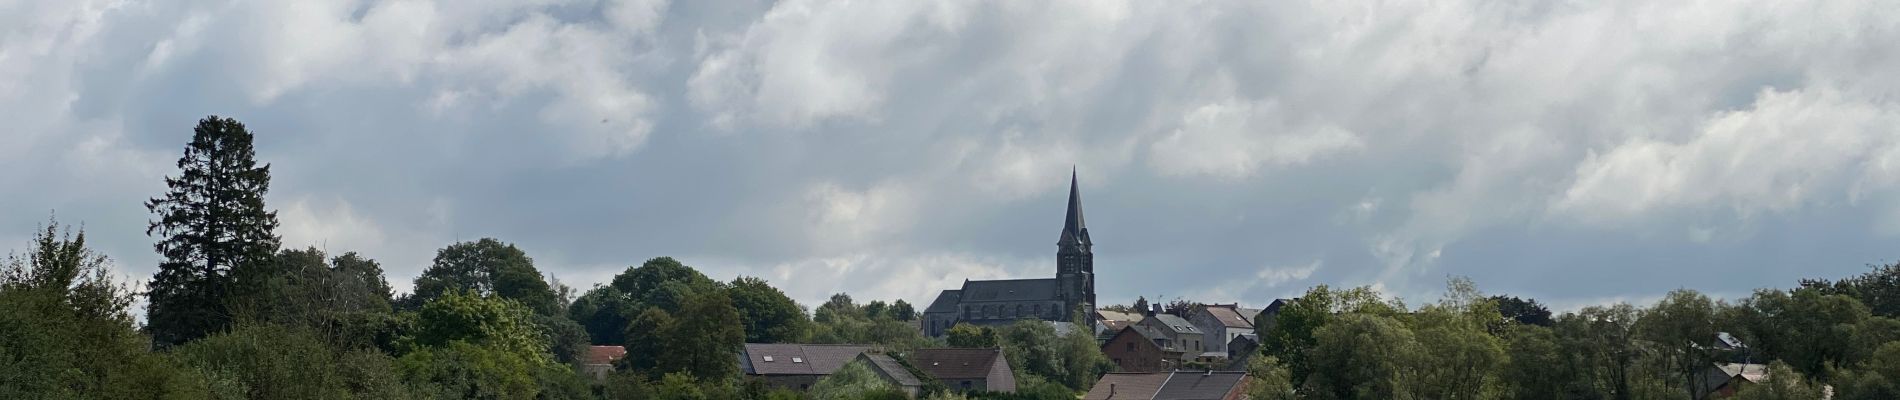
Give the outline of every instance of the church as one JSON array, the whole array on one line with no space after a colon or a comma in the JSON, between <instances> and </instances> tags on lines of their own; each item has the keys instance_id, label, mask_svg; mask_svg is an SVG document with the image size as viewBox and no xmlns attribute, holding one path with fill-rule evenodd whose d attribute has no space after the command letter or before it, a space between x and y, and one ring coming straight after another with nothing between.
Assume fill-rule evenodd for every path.
<instances>
[{"instance_id":1,"label":"church","mask_svg":"<svg viewBox=\"0 0 1900 400\"><path fill-rule=\"evenodd\" d=\"M1083 327L1093 327L1093 308L1096 303L1093 265L1092 244L1085 224L1076 177L1073 171L1065 221L1057 245L1055 278L965 281L960 289L943 290L925 311L922 320L924 333L929 336L941 336L958 322L977 325L1006 325L1021 319L1036 319L1048 321L1071 322Z\"/></svg>"}]
</instances>

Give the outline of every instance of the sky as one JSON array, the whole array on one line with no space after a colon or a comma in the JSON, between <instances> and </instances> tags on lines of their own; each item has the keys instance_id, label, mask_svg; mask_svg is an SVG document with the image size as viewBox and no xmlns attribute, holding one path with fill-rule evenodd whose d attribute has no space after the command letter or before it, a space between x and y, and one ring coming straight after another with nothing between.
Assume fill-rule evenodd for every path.
<instances>
[{"instance_id":1,"label":"sky","mask_svg":"<svg viewBox=\"0 0 1900 400\"><path fill-rule=\"evenodd\" d=\"M255 132L258 159L272 166L268 206L277 210L285 245L357 252L380 261L400 291L448 244L490 236L517 245L563 283L585 289L651 257L673 256L717 279L761 276L809 307L833 293L923 304L966 279L1051 277L1071 170L1079 177L1103 303L1179 298L1258 305L1320 285L1370 285L1416 304L1433 299L1449 276L1470 276L1483 291L1536 298L1559 309L1621 301L1645 303L1681 287L1728 299L1807 278L1840 278L1900 256L1900 3L1875 0L1809 1L967 1L363 0L276 1L0 0L0 230L0 249L21 249L49 215L76 226L128 277L147 279L157 264L143 201L161 194L195 122L209 114L237 118Z\"/></svg>"}]
</instances>

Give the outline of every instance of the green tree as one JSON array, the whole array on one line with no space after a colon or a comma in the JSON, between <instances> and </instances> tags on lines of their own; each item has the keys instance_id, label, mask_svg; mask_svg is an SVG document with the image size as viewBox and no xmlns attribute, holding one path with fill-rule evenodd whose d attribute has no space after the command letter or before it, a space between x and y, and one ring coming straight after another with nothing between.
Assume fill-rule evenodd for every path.
<instances>
[{"instance_id":1,"label":"green tree","mask_svg":"<svg viewBox=\"0 0 1900 400\"><path fill-rule=\"evenodd\" d=\"M1900 398L1900 342L1890 342L1879 347L1870 359L1852 369L1841 371L1833 381L1838 394L1834 398L1840 400L1867 400Z\"/></svg>"},{"instance_id":2,"label":"green tree","mask_svg":"<svg viewBox=\"0 0 1900 400\"><path fill-rule=\"evenodd\" d=\"M960 348L991 348L998 347L1000 341L995 331L987 327L981 327L965 323L958 323L945 332L946 341L949 346Z\"/></svg>"},{"instance_id":3,"label":"green tree","mask_svg":"<svg viewBox=\"0 0 1900 400\"><path fill-rule=\"evenodd\" d=\"M637 315L640 310L647 307L658 307L671 313L676 313L681 310L685 300L690 295L719 289L719 284L694 269L670 257L658 257L646 261L640 267L632 267L613 278L611 285L627 296L631 301L631 311L625 314L629 316Z\"/></svg>"},{"instance_id":4,"label":"green tree","mask_svg":"<svg viewBox=\"0 0 1900 400\"><path fill-rule=\"evenodd\" d=\"M1059 383L1074 391L1088 391L1099 377L1113 369L1114 365L1102 351L1091 329L1074 329L1059 338L1056 344L1059 358L1062 364L1063 375L1049 378L1054 382Z\"/></svg>"},{"instance_id":5,"label":"green tree","mask_svg":"<svg viewBox=\"0 0 1900 400\"><path fill-rule=\"evenodd\" d=\"M133 299L132 289L112 277L108 258L87 246L85 231L73 232L50 220L34 236L26 254L12 254L0 263L0 398L74 398L107 399L198 398L210 396L200 375L183 373L169 359L146 351L151 345L136 332L128 309Z\"/></svg>"},{"instance_id":6,"label":"green tree","mask_svg":"<svg viewBox=\"0 0 1900 400\"><path fill-rule=\"evenodd\" d=\"M741 277L734 280L729 286L728 292L733 301L733 305L739 313L745 329L745 343L775 343L800 341L804 338L811 324L802 307L779 290L761 279L750 277Z\"/></svg>"},{"instance_id":7,"label":"green tree","mask_svg":"<svg viewBox=\"0 0 1900 400\"><path fill-rule=\"evenodd\" d=\"M1596 398L1629 399L1634 398L1632 379L1638 375L1636 364L1645 351L1637 342L1635 325L1645 312L1627 304L1617 304L1609 307L1597 306L1587 307L1574 314L1566 314L1558 319L1554 327L1561 353L1570 359L1564 365L1575 365L1573 381L1564 392L1567 398Z\"/></svg>"},{"instance_id":8,"label":"green tree","mask_svg":"<svg viewBox=\"0 0 1900 400\"><path fill-rule=\"evenodd\" d=\"M1410 318L1424 359L1431 360L1434 366L1429 368L1419 368L1416 380L1419 395L1423 398L1473 400L1486 397L1498 369L1506 357L1502 341L1488 333L1490 326L1504 320L1492 299L1483 296L1468 278L1452 278L1448 284L1446 295L1438 304L1424 307Z\"/></svg>"},{"instance_id":9,"label":"green tree","mask_svg":"<svg viewBox=\"0 0 1900 400\"><path fill-rule=\"evenodd\" d=\"M890 308L889 304L879 300L873 300L865 305L862 310L866 318L872 319L885 318L896 319L889 314Z\"/></svg>"},{"instance_id":10,"label":"green tree","mask_svg":"<svg viewBox=\"0 0 1900 400\"><path fill-rule=\"evenodd\" d=\"M274 211L266 210L264 200L270 181L269 165L256 165L252 134L239 121L213 116L200 120L177 165L181 174L164 179L169 191L146 202L146 208L158 218L150 222L146 234L160 238L154 247L163 259L148 289L147 329L161 346L194 340L225 328L233 321L234 303L243 303L241 283L266 268L280 241L273 230L279 225Z\"/></svg>"},{"instance_id":11,"label":"green tree","mask_svg":"<svg viewBox=\"0 0 1900 400\"><path fill-rule=\"evenodd\" d=\"M1553 330L1540 325L1520 324L1507 329L1504 336L1508 357L1506 363L1499 371L1499 382L1503 383L1502 398L1527 400L1551 398L1560 394L1572 393L1568 383L1580 375L1575 369L1576 364L1564 356Z\"/></svg>"},{"instance_id":12,"label":"green tree","mask_svg":"<svg viewBox=\"0 0 1900 400\"><path fill-rule=\"evenodd\" d=\"M561 367L537 361L516 351L488 345L481 345L459 340L440 346L422 348L405 355L396 361L397 374L403 381L428 398L441 399L535 399L542 387L535 376L539 373L568 370Z\"/></svg>"},{"instance_id":13,"label":"green tree","mask_svg":"<svg viewBox=\"0 0 1900 400\"><path fill-rule=\"evenodd\" d=\"M1513 296L1497 295L1489 299L1497 304L1498 310L1504 317L1521 324L1534 325L1549 327L1554 323L1552 319L1553 313L1547 308L1533 299L1523 299Z\"/></svg>"},{"instance_id":14,"label":"green tree","mask_svg":"<svg viewBox=\"0 0 1900 400\"><path fill-rule=\"evenodd\" d=\"M720 291L711 291L688 296L683 306L683 314L692 316L677 321L663 342L667 344L667 349L659 355L659 369L668 372L684 372L700 380L717 381L734 378L737 374L737 368L733 360L743 344L745 333L741 327L739 316L730 298Z\"/></svg>"},{"instance_id":15,"label":"green tree","mask_svg":"<svg viewBox=\"0 0 1900 400\"><path fill-rule=\"evenodd\" d=\"M1823 398L1823 390L1811 384L1802 376L1787 365L1780 362L1773 362L1768 367L1767 381L1748 385L1742 385L1730 399L1737 400L1810 400Z\"/></svg>"},{"instance_id":16,"label":"green tree","mask_svg":"<svg viewBox=\"0 0 1900 400\"><path fill-rule=\"evenodd\" d=\"M626 328L626 355L621 360L622 368L649 373L649 378L658 378L661 374L658 362L660 357L669 347L669 342L675 329L676 321L669 313L656 307L646 309L630 321Z\"/></svg>"},{"instance_id":17,"label":"green tree","mask_svg":"<svg viewBox=\"0 0 1900 400\"><path fill-rule=\"evenodd\" d=\"M853 361L846 364L813 385L807 393L814 399L836 399L845 400L868 399L903 399L905 395L875 373L861 361Z\"/></svg>"},{"instance_id":18,"label":"green tree","mask_svg":"<svg viewBox=\"0 0 1900 400\"><path fill-rule=\"evenodd\" d=\"M414 339L416 344L429 347L443 347L455 342L464 342L508 352L536 365L553 363L544 341L547 333L532 322L533 313L519 303L508 299L482 296L471 292L456 291L447 293L424 305L418 314L418 328Z\"/></svg>"},{"instance_id":19,"label":"green tree","mask_svg":"<svg viewBox=\"0 0 1900 400\"><path fill-rule=\"evenodd\" d=\"M598 285L575 300L568 308L568 317L583 326L594 344L599 345L625 345L626 329L632 315L625 314L633 308L628 304L629 300L625 294L612 286Z\"/></svg>"},{"instance_id":20,"label":"green tree","mask_svg":"<svg viewBox=\"0 0 1900 400\"><path fill-rule=\"evenodd\" d=\"M998 329L997 333L1003 353L1018 376L1031 375L1050 381L1062 381L1067 379L1066 366L1061 358L1061 347L1054 329L1049 323L1039 320L1024 319Z\"/></svg>"},{"instance_id":21,"label":"green tree","mask_svg":"<svg viewBox=\"0 0 1900 400\"><path fill-rule=\"evenodd\" d=\"M415 279L414 301L426 303L453 291L470 291L482 295L491 295L520 302L536 312L551 315L559 310L557 295L534 266L532 260L519 248L492 238L483 238L476 241L455 243L439 250L432 264Z\"/></svg>"},{"instance_id":22,"label":"green tree","mask_svg":"<svg viewBox=\"0 0 1900 400\"><path fill-rule=\"evenodd\" d=\"M1278 360L1270 356L1262 356L1250 359L1247 368L1251 381L1247 392L1250 399L1259 400L1292 400L1296 399L1296 393L1292 384L1289 372Z\"/></svg>"},{"instance_id":23,"label":"green tree","mask_svg":"<svg viewBox=\"0 0 1900 400\"><path fill-rule=\"evenodd\" d=\"M902 299L897 299L891 306L890 313L893 318L900 321L914 321L917 317L917 313L913 305Z\"/></svg>"},{"instance_id":24,"label":"green tree","mask_svg":"<svg viewBox=\"0 0 1900 400\"><path fill-rule=\"evenodd\" d=\"M1411 392L1413 374L1412 366L1426 367L1429 363L1420 357L1421 353L1415 335L1397 320L1385 316L1357 313L1347 313L1314 332L1316 344L1312 351L1313 370L1303 384L1303 391L1318 398L1349 399L1384 399L1413 398Z\"/></svg>"},{"instance_id":25,"label":"green tree","mask_svg":"<svg viewBox=\"0 0 1900 400\"><path fill-rule=\"evenodd\" d=\"M1707 297L1693 290L1679 289L1670 292L1638 321L1638 332L1641 337L1655 344L1669 374L1667 380L1694 399L1702 399L1707 389L1700 378L1701 372L1717 359L1709 342L1714 341L1717 333L1714 324L1715 310L1714 303Z\"/></svg>"},{"instance_id":26,"label":"green tree","mask_svg":"<svg viewBox=\"0 0 1900 400\"><path fill-rule=\"evenodd\" d=\"M361 398L376 396L409 397L406 388L381 378L395 375L394 369L386 369L390 365L381 354L357 354L347 358L355 364L344 365L345 355L327 346L320 337L304 329L273 325L240 325L231 331L209 337L176 348L170 353L184 364L214 378L233 382L246 398L280 399Z\"/></svg>"}]
</instances>

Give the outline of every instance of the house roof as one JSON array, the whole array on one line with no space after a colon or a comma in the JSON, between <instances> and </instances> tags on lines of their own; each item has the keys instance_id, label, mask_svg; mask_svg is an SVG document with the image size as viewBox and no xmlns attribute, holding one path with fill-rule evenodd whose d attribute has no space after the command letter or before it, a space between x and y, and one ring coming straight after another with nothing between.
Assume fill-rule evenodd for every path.
<instances>
[{"instance_id":1,"label":"house roof","mask_svg":"<svg viewBox=\"0 0 1900 400\"><path fill-rule=\"evenodd\" d=\"M937 348L913 350L908 358L912 366L925 373L938 379L987 378L993 364L1003 358L999 348Z\"/></svg>"},{"instance_id":2,"label":"house roof","mask_svg":"<svg viewBox=\"0 0 1900 400\"><path fill-rule=\"evenodd\" d=\"M994 280L966 281L961 290L961 302L1016 301L1043 300L1057 299L1057 280L1053 278L1036 279Z\"/></svg>"},{"instance_id":3,"label":"house roof","mask_svg":"<svg viewBox=\"0 0 1900 400\"><path fill-rule=\"evenodd\" d=\"M866 362L868 366L877 370L885 376L889 376L897 385L913 387L922 386L922 382L898 361L887 355L867 352L859 355L859 359Z\"/></svg>"},{"instance_id":4,"label":"house roof","mask_svg":"<svg viewBox=\"0 0 1900 400\"><path fill-rule=\"evenodd\" d=\"M1159 327L1171 330L1178 334L1184 333L1197 334L1202 332L1191 323L1180 317L1170 314L1157 314L1150 317L1156 322Z\"/></svg>"},{"instance_id":5,"label":"house roof","mask_svg":"<svg viewBox=\"0 0 1900 400\"><path fill-rule=\"evenodd\" d=\"M744 351L740 354L742 370L750 375L828 375L871 348L871 346L855 345L779 344L763 344L749 343L744 345Z\"/></svg>"},{"instance_id":6,"label":"house roof","mask_svg":"<svg viewBox=\"0 0 1900 400\"><path fill-rule=\"evenodd\" d=\"M1200 373L1190 372L1176 372L1168 379L1154 397L1158 400L1209 400L1222 399L1245 381L1247 373L1239 371L1209 371Z\"/></svg>"},{"instance_id":7,"label":"house roof","mask_svg":"<svg viewBox=\"0 0 1900 400\"><path fill-rule=\"evenodd\" d=\"M1226 327L1231 328L1252 328L1253 324L1243 317L1235 307L1229 306L1210 306L1200 309L1205 313L1209 314Z\"/></svg>"},{"instance_id":8,"label":"house roof","mask_svg":"<svg viewBox=\"0 0 1900 400\"><path fill-rule=\"evenodd\" d=\"M1142 316L1136 313L1127 313L1109 310L1099 309L1096 312L1100 319L1107 321L1136 321L1140 320Z\"/></svg>"},{"instance_id":9,"label":"house roof","mask_svg":"<svg viewBox=\"0 0 1900 400\"><path fill-rule=\"evenodd\" d=\"M943 290L938 297L926 308L925 313L953 313L958 312L958 307L961 297L961 290Z\"/></svg>"},{"instance_id":10,"label":"house roof","mask_svg":"<svg viewBox=\"0 0 1900 400\"><path fill-rule=\"evenodd\" d=\"M1183 371L1177 372L1129 373L1109 373L1104 375L1082 399L1086 400L1207 400L1222 399L1246 381L1246 373L1237 371L1192 372Z\"/></svg>"},{"instance_id":11,"label":"house roof","mask_svg":"<svg viewBox=\"0 0 1900 400\"><path fill-rule=\"evenodd\" d=\"M1236 309L1237 313L1250 324L1254 325L1258 325L1258 322L1253 320L1261 313L1262 309L1256 308L1251 308L1241 307Z\"/></svg>"},{"instance_id":12,"label":"house roof","mask_svg":"<svg viewBox=\"0 0 1900 400\"><path fill-rule=\"evenodd\" d=\"M590 346L587 356L584 363L588 365L610 365L615 361L625 356L627 350L622 346Z\"/></svg>"},{"instance_id":13,"label":"house roof","mask_svg":"<svg viewBox=\"0 0 1900 400\"><path fill-rule=\"evenodd\" d=\"M1171 373L1107 373L1100 378L1082 399L1086 400L1152 399L1169 377Z\"/></svg>"}]
</instances>

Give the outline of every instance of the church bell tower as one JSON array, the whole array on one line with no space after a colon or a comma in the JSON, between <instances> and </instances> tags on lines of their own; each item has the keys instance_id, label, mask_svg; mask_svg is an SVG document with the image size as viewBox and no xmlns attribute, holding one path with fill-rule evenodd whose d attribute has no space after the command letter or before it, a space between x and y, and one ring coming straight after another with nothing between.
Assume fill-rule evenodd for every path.
<instances>
[{"instance_id":1,"label":"church bell tower","mask_svg":"<svg viewBox=\"0 0 1900 400\"><path fill-rule=\"evenodd\" d=\"M1096 305L1093 266L1092 244L1085 224L1076 174L1072 169L1071 189L1068 200L1065 223L1058 242L1057 263L1057 273L1058 289L1066 308L1065 313L1077 312L1077 308L1088 307L1092 309L1081 311L1091 316ZM1084 321L1073 321L1079 323Z\"/></svg>"}]
</instances>

